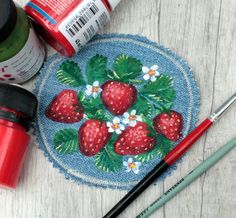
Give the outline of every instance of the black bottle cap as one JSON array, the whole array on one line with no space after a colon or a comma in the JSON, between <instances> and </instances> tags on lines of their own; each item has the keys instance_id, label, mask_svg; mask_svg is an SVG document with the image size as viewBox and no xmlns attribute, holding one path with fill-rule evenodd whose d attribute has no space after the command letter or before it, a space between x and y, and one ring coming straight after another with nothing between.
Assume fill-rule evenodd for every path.
<instances>
[{"instance_id":1,"label":"black bottle cap","mask_svg":"<svg viewBox=\"0 0 236 218\"><path fill-rule=\"evenodd\" d=\"M11 0L0 0L0 43L7 39L8 36L10 35L16 24L17 18L17 14L16 7L13 1Z\"/></svg>"},{"instance_id":2,"label":"black bottle cap","mask_svg":"<svg viewBox=\"0 0 236 218\"><path fill-rule=\"evenodd\" d=\"M17 85L13 85L1 83L0 84L0 118L6 119L20 124L22 125L28 130L31 123L36 114L37 106L38 102L36 96L27 90ZM17 115L14 113L1 109L1 107L7 108L13 110L17 112L20 112L22 115Z\"/></svg>"}]
</instances>

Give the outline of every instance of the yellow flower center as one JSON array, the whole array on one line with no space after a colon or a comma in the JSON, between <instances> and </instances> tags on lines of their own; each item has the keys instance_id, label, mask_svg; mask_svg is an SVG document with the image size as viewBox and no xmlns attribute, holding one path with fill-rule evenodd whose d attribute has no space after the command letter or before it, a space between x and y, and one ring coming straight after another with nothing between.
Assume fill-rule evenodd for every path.
<instances>
[{"instance_id":1,"label":"yellow flower center","mask_svg":"<svg viewBox=\"0 0 236 218\"><path fill-rule=\"evenodd\" d=\"M136 115L130 115L129 118L130 121L136 120Z\"/></svg>"},{"instance_id":2,"label":"yellow flower center","mask_svg":"<svg viewBox=\"0 0 236 218\"><path fill-rule=\"evenodd\" d=\"M130 166L128 167L132 169L136 168L136 164L133 162L131 164L130 162L128 166Z\"/></svg>"},{"instance_id":3,"label":"yellow flower center","mask_svg":"<svg viewBox=\"0 0 236 218\"><path fill-rule=\"evenodd\" d=\"M114 123L112 127L112 128L116 130L117 129L119 128L119 123Z\"/></svg>"},{"instance_id":4,"label":"yellow flower center","mask_svg":"<svg viewBox=\"0 0 236 218\"><path fill-rule=\"evenodd\" d=\"M92 92L98 92L99 88L98 86L93 86L92 88Z\"/></svg>"},{"instance_id":5,"label":"yellow flower center","mask_svg":"<svg viewBox=\"0 0 236 218\"><path fill-rule=\"evenodd\" d=\"M147 73L151 76L153 76L157 73L156 72L155 70L151 70Z\"/></svg>"}]
</instances>

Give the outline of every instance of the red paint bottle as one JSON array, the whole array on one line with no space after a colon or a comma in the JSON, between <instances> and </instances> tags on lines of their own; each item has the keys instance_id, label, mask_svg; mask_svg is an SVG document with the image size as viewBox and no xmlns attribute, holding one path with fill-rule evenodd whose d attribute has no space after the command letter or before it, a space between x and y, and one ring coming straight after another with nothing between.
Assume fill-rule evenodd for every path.
<instances>
[{"instance_id":1,"label":"red paint bottle","mask_svg":"<svg viewBox=\"0 0 236 218\"><path fill-rule=\"evenodd\" d=\"M17 184L22 167L30 140L28 133L27 133L31 125L31 123L35 115L37 106L37 100L35 96L30 92L18 86L0 83L0 188L15 188Z\"/></svg>"},{"instance_id":2,"label":"red paint bottle","mask_svg":"<svg viewBox=\"0 0 236 218\"><path fill-rule=\"evenodd\" d=\"M109 21L111 12L112 12L120 1L121 0L32 0L26 5L25 9L26 13L32 18L36 27L36 31L53 47L63 55L70 57L76 53Z\"/></svg>"}]
</instances>

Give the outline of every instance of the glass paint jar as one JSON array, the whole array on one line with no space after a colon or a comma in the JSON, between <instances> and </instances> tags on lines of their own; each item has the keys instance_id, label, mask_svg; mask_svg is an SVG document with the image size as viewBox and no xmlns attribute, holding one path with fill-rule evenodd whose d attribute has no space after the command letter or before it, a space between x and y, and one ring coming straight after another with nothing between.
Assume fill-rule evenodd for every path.
<instances>
[{"instance_id":1,"label":"glass paint jar","mask_svg":"<svg viewBox=\"0 0 236 218\"><path fill-rule=\"evenodd\" d=\"M16 7L12 0L1 0L0 5L0 82L10 83L11 82L18 83L22 83L28 80L38 72L42 65L44 60L45 54L44 48L36 36L34 31L31 27L27 16L22 8Z\"/></svg>"},{"instance_id":2,"label":"glass paint jar","mask_svg":"<svg viewBox=\"0 0 236 218\"><path fill-rule=\"evenodd\" d=\"M32 0L26 5L25 9L26 13L35 21L35 28L42 37L53 47L63 55L70 57L79 51L104 25L109 21L111 12L112 12L120 1L121 0Z\"/></svg>"},{"instance_id":3,"label":"glass paint jar","mask_svg":"<svg viewBox=\"0 0 236 218\"><path fill-rule=\"evenodd\" d=\"M0 188L15 188L17 184L21 171L22 167L27 151L28 146L29 144L30 138L27 132L30 129L31 123L36 113L37 104L37 100L35 96L30 92L18 86L2 83L0 83Z\"/></svg>"}]
</instances>

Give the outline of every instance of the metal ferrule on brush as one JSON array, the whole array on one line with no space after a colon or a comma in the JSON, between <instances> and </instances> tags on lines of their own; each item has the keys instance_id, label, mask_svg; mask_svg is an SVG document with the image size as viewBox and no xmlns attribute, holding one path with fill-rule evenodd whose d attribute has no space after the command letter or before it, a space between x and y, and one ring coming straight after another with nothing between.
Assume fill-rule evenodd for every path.
<instances>
[{"instance_id":1,"label":"metal ferrule on brush","mask_svg":"<svg viewBox=\"0 0 236 218\"><path fill-rule=\"evenodd\" d=\"M210 115L209 119L213 122L217 121L225 111L227 111L228 108L235 102L236 102L236 93L230 98L220 107L213 113Z\"/></svg>"}]
</instances>

